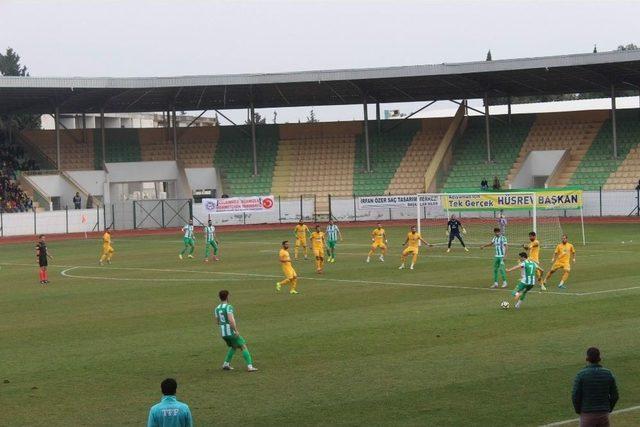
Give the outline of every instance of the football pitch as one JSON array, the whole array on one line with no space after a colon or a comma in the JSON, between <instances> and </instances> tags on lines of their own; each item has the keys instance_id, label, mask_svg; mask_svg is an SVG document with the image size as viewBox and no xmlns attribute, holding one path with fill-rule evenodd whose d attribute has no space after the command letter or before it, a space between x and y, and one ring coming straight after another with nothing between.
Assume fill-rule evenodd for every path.
<instances>
[{"instance_id":1,"label":"football pitch","mask_svg":"<svg viewBox=\"0 0 640 427\"><path fill-rule=\"evenodd\" d=\"M492 251L473 248L466 254L455 241L452 253L446 255L444 245L422 250L415 270L398 270L400 249L408 227L386 227L390 248L384 264L375 257L366 265L370 228L343 228L344 240L338 247L337 262L326 265L325 275L315 275L313 260L293 262L300 277L297 296L275 292L275 282L283 278L277 257L280 241L294 238L291 230L220 232L221 262L203 263L203 234L197 234L195 259L178 260L182 234L127 237L112 236L116 252L112 266L97 266L101 242L95 239L51 241L50 286L39 286L33 243L0 245L0 407L0 425L41 426L97 425L104 426L144 425L149 407L160 399L159 382L168 376L178 379L178 399L190 405L196 425L417 425L440 426L536 426L575 418L570 401L572 378L584 364L584 349L595 344L603 351L604 364L617 376L621 397L617 409L640 406L640 309L640 224L587 224L587 247L576 240L577 260L564 292L556 287L561 273L554 274L547 292L531 291L521 309L500 310L500 301L512 299L507 289L492 290ZM235 354L232 373L220 370L226 351L212 317L219 289L229 289L241 334L246 338L259 373L246 373L241 355ZM613 415L613 426L638 426L640 408ZM519 242L512 242L506 265L515 265ZM546 247L541 254L543 268L548 268L553 249ZM578 224L565 224L564 231L578 237ZM509 273L509 292L518 281L519 272Z\"/></svg>"}]
</instances>

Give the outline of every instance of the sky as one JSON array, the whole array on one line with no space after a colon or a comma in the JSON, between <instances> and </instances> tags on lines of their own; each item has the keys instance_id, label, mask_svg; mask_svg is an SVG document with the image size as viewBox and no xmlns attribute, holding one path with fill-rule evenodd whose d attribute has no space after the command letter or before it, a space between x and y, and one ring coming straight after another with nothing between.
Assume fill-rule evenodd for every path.
<instances>
[{"instance_id":1,"label":"sky","mask_svg":"<svg viewBox=\"0 0 640 427\"><path fill-rule=\"evenodd\" d=\"M599 51L614 50L619 44L640 43L638 24L640 1L491 1L487 0L465 1L342 0L334 1L153 0L104 1L100 0L0 0L0 50L10 46L17 51L33 76L159 76L252 73L409 65L484 60L489 48L494 60L499 59L591 52L595 43ZM314 110L321 120L362 119L362 107L318 107ZM309 109L279 109L278 121L296 121L305 117ZM381 106L409 112L417 106L402 104ZM246 112L230 112L234 118L244 117ZM271 119L273 110L264 110L263 114Z\"/></svg>"}]
</instances>

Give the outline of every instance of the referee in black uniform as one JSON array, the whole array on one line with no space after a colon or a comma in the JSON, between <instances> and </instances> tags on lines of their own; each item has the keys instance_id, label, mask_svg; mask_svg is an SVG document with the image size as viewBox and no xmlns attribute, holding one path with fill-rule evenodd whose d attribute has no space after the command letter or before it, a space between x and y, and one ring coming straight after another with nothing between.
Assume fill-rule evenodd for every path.
<instances>
[{"instance_id":1,"label":"referee in black uniform","mask_svg":"<svg viewBox=\"0 0 640 427\"><path fill-rule=\"evenodd\" d=\"M466 231L463 226L461 222L456 218L454 214L452 214L450 219L447 224L447 229L446 233L449 239L448 242L447 254L451 249L451 244L455 237L458 239L463 247L467 252L469 251L464 242L460 234L460 230L466 234Z\"/></svg>"},{"instance_id":2,"label":"referee in black uniform","mask_svg":"<svg viewBox=\"0 0 640 427\"><path fill-rule=\"evenodd\" d=\"M44 235L40 235L39 240L36 246L36 257L38 261L39 266L39 270L40 284L45 285L49 283L48 276L47 265L48 267L48 259L54 259L48 252L46 244Z\"/></svg>"}]
</instances>

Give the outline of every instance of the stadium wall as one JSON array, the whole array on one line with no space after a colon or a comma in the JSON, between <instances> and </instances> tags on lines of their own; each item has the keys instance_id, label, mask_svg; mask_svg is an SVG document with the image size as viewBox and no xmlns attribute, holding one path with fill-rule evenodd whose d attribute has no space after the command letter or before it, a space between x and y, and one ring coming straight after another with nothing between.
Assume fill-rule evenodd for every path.
<instances>
[{"instance_id":1,"label":"stadium wall","mask_svg":"<svg viewBox=\"0 0 640 427\"><path fill-rule=\"evenodd\" d=\"M0 213L0 237L27 235L101 231L107 226L112 226L117 230L147 230L163 228L179 227L186 222L192 212L196 225L203 225L209 217L203 211L201 204L192 204L187 200L156 200L128 201L106 205L98 209L86 210L67 210L33 213ZM291 223L296 222L302 216L305 221L323 221L327 220L315 212L315 201L313 197L288 199L276 197L276 205L268 212L217 214L210 216L215 225L245 225ZM584 208L584 216L588 218L613 217L628 217L638 207L637 190L625 191L587 191L583 192ZM332 214L338 221L365 221L416 220L416 208L372 209L368 210L358 209L355 197L334 197L331 204ZM540 211L539 216L550 215L569 218L580 216L580 210ZM493 217L493 212L473 212L474 216ZM514 215L529 215L527 211L517 211ZM462 213L461 218L472 214Z\"/></svg>"}]
</instances>

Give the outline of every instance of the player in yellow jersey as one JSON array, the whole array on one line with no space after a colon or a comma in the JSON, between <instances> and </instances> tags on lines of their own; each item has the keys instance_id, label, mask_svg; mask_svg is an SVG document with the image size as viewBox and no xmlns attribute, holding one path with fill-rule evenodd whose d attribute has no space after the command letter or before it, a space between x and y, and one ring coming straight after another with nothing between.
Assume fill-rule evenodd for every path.
<instances>
[{"instance_id":1,"label":"player in yellow jersey","mask_svg":"<svg viewBox=\"0 0 640 427\"><path fill-rule=\"evenodd\" d=\"M276 283L276 291L280 292L282 285L290 285L290 294L297 294L297 274L292 265L291 258L289 252L289 241L282 241L282 247L279 252L279 259L285 279L281 281Z\"/></svg>"},{"instance_id":2,"label":"player in yellow jersey","mask_svg":"<svg viewBox=\"0 0 640 427\"><path fill-rule=\"evenodd\" d=\"M382 227L380 223L377 223L377 227L373 230L371 234L372 238L372 242L371 248L367 256L366 261L368 264L370 261L370 257L374 255L377 249L380 249L381 253L379 257L380 261L384 263L384 255L386 254L387 246L387 240L385 231Z\"/></svg>"},{"instance_id":3,"label":"player in yellow jersey","mask_svg":"<svg viewBox=\"0 0 640 427\"><path fill-rule=\"evenodd\" d=\"M299 247L302 246L304 255L304 259L306 260L308 256L307 243L307 236L311 233L308 227L304 224L301 218L299 222L294 228L294 234L296 239L294 247L294 257L297 261L298 257Z\"/></svg>"},{"instance_id":4,"label":"player in yellow jersey","mask_svg":"<svg viewBox=\"0 0 640 427\"><path fill-rule=\"evenodd\" d=\"M316 262L316 271L319 275L323 272L324 260L324 252L326 244L325 241L325 233L320 230L320 226L316 224L315 229L311 236L312 247Z\"/></svg>"},{"instance_id":5,"label":"player in yellow jersey","mask_svg":"<svg viewBox=\"0 0 640 427\"><path fill-rule=\"evenodd\" d=\"M426 242L416 230L416 226L411 226L411 231L407 235L406 239L402 246L408 246L402 251L401 260L401 264L399 269L405 269L405 261L408 255L411 254L413 255L411 264L409 269L413 270L419 253L420 242L424 243L427 246L433 246Z\"/></svg>"},{"instance_id":6,"label":"player in yellow jersey","mask_svg":"<svg viewBox=\"0 0 640 427\"><path fill-rule=\"evenodd\" d=\"M103 265L105 261L109 264L111 264L111 260L114 253L114 249L111 245L111 231L106 227L103 237L102 253L99 262L100 265Z\"/></svg>"},{"instance_id":7,"label":"player in yellow jersey","mask_svg":"<svg viewBox=\"0 0 640 427\"><path fill-rule=\"evenodd\" d=\"M530 242L528 244L524 244L523 247L528 253L528 259L537 263L538 264L540 263L539 259L540 251L540 243L537 237L536 232L533 231L529 233L529 238ZM542 290L546 290L545 284L541 281L542 269L536 269L536 278L539 282Z\"/></svg>"},{"instance_id":8,"label":"player in yellow jersey","mask_svg":"<svg viewBox=\"0 0 640 427\"><path fill-rule=\"evenodd\" d=\"M553 264L542 283L546 283L553 273L559 269L563 269L563 274L558 287L562 289L566 289L565 282L568 279L571 268L571 257L574 264L575 262L575 247L569 242L566 234L562 235L562 241L556 246L552 260Z\"/></svg>"}]
</instances>

